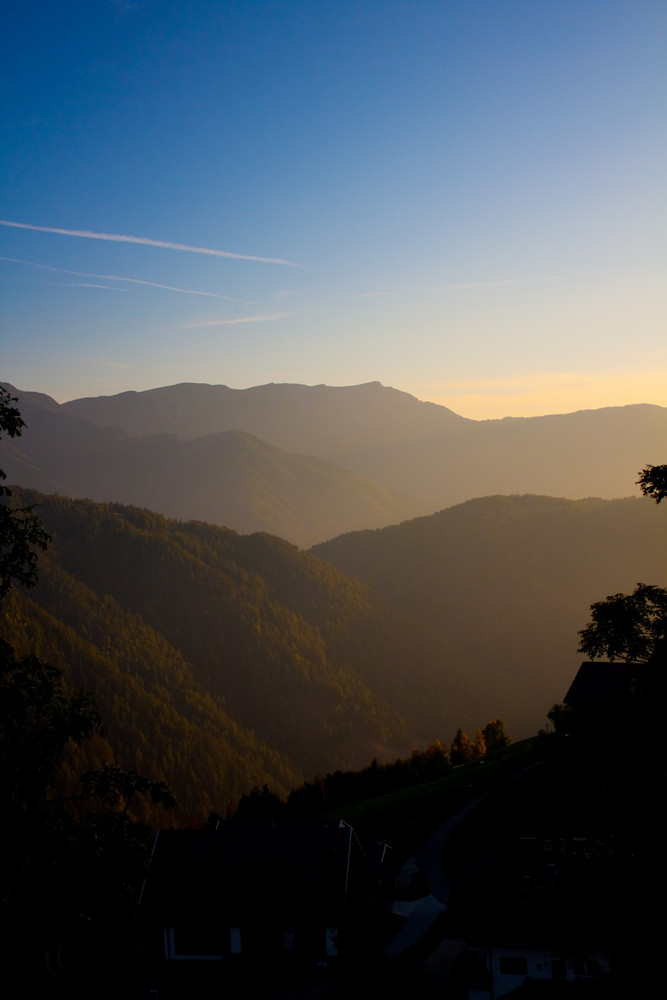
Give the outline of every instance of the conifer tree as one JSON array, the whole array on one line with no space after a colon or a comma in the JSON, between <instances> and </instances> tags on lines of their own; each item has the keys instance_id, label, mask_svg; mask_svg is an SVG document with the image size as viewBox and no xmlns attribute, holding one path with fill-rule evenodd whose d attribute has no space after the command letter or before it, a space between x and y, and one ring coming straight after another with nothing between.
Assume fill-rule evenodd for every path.
<instances>
[{"instance_id":1,"label":"conifer tree","mask_svg":"<svg viewBox=\"0 0 667 1000\"><path fill-rule=\"evenodd\" d=\"M471 753L472 759L479 759L485 756L487 749L484 735L482 730L478 728L472 741L471 746Z\"/></svg>"},{"instance_id":2,"label":"conifer tree","mask_svg":"<svg viewBox=\"0 0 667 1000\"><path fill-rule=\"evenodd\" d=\"M504 721L499 718L489 722L484 728L483 733L488 753L489 752L508 746L512 743L511 737L507 734Z\"/></svg>"},{"instance_id":3,"label":"conifer tree","mask_svg":"<svg viewBox=\"0 0 667 1000\"><path fill-rule=\"evenodd\" d=\"M453 767L469 761L473 758L473 747L469 736L460 727L456 733L450 748L450 761Z\"/></svg>"}]
</instances>

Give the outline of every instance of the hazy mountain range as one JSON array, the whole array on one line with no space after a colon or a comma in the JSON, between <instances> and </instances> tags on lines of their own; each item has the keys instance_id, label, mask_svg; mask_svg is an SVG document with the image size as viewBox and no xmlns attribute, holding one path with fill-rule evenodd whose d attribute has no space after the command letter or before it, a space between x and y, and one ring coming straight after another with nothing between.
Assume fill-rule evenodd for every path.
<instances>
[{"instance_id":1,"label":"hazy mountain range","mask_svg":"<svg viewBox=\"0 0 667 1000\"><path fill-rule=\"evenodd\" d=\"M143 506L172 517L203 520L244 532L264 530L305 547L351 530L386 526L482 495L530 492L577 498L589 496L614 497L631 494L638 470L646 463L659 461L667 443L667 408L649 405L608 408L564 415L484 421L466 420L448 409L376 383L350 387L268 385L242 390L188 383L157 389L58 403L43 394L22 391L9 386L30 429L21 438L6 442L4 466L11 481L47 492Z\"/></svg>"},{"instance_id":2,"label":"hazy mountain range","mask_svg":"<svg viewBox=\"0 0 667 1000\"><path fill-rule=\"evenodd\" d=\"M271 384L246 391L190 384L59 404L47 396L11 389L27 425L21 438L3 440L1 464L17 487L12 504L35 503L54 541L41 560L37 589L12 593L3 608L0 632L20 653L32 652L62 668L70 685L94 692L106 722L81 765L111 759L172 783L188 817L222 809L256 784L284 792L315 772L366 765L373 756L388 758L502 717L515 738L536 732L553 703L561 700L577 667L577 631L587 623L590 603L643 582L667 585L667 516L647 498L565 500L569 496L630 494L641 466L665 459L667 409L641 405L546 417L477 422L373 383L344 389Z\"/></svg>"}]
</instances>

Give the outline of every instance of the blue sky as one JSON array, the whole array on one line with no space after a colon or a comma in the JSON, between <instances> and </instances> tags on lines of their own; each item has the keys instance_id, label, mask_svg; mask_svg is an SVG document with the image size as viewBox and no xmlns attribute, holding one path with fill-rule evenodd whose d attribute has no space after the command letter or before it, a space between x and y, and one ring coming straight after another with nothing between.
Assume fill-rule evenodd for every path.
<instances>
[{"instance_id":1,"label":"blue sky","mask_svg":"<svg viewBox=\"0 0 667 1000\"><path fill-rule=\"evenodd\" d=\"M665 100L667 9L653 0L455 0L127 0L24 0L3 6L1 220L0 265L3 379L61 400L192 380L241 387L269 382L353 384L376 379L476 418L535 414L637 402L667 404L667 338L665 334Z\"/></svg>"}]
</instances>

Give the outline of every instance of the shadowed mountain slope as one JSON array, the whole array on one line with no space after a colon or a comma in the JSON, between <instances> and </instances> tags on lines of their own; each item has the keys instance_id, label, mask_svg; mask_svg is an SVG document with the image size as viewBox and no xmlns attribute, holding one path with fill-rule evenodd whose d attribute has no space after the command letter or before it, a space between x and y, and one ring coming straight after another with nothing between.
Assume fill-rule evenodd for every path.
<instances>
[{"instance_id":1,"label":"shadowed mountain slope","mask_svg":"<svg viewBox=\"0 0 667 1000\"><path fill-rule=\"evenodd\" d=\"M204 820L212 809L221 814L252 788L266 784L279 793L286 793L301 780L302 771L296 764L231 716L224 699L208 690L198 677L194 666L140 616L126 608L109 595L99 594L49 560L45 560L38 595L14 592L5 600L0 632L20 656L32 653L61 670L70 689L92 692L103 721L103 731L80 747L68 747L62 795L78 795L77 778L83 772L109 762L167 782L177 796L178 808L175 813L156 812L147 802L136 804L135 813L147 822L158 820L161 826Z\"/></svg>"},{"instance_id":2,"label":"shadowed mountain slope","mask_svg":"<svg viewBox=\"0 0 667 1000\"><path fill-rule=\"evenodd\" d=\"M65 627L97 645L106 657L116 648L121 671L132 626L118 643L105 629L105 614L94 612L95 626L69 605L77 603L55 572L66 575L101 601L111 601L154 633L190 666L204 693L218 699L230 718L305 772L367 763L371 757L451 738L458 725L471 730L500 715L515 737L536 731L553 703L561 700L577 667L577 631L586 624L590 604L612 592L632 590L638 581L664 585L667 562L667 525L663 510L643 499L570 501L538 495L483 498L390 528L344 535L305 554L279 538L262 534L244 536L207 524L171 522L146 510L39 496L39 512L55 541L43 560L42 580L30 597ZM31 502L32 494L17 489L15 503Z\"/></svg>"},{"instance_id":3,"label":"shadowed mountain slope","mask_svg":"<svg viewBox=\"0 0 667 1000\"><path fill-rule=\"evenodd\" d=\"M667 585L667 519L656 505L639 498L575 501L529 495L485 497L389 528L346 535L314 547L312 551L349 576L359 579L423 620L426 628L436 624L461 651L460 666L484 686L483 715L493 711L526 733L537 729L539 704L544 712L563 697L577 666L577 632L587 623L590 604L613 592L630 592L638 581Z\"/></svg>"},{"instance_id":4,"label":"shadowed mountain slope","mask_svg":"<svg viewBox=\"0 0 667 1000\"><path fill-rule=\"evenodd\" d=\"M154 513L133 508L51 497L16 489L13 504L39 502L39 513L54 541L40 562L40 581L33 591L15 594L14 614L2 618L2 635L21 652L31 650L65 670L70 684L91 690L100 701L110 744L127 764L137 768L142 761L126 758L140 748L145 769L177 785L183 773L202 772L194 784L217 809L256 784L285 789L295 777L342 767L362 766L374 756L393 756L423 742L450 717L450 726L477 701L474 679L463 676L447 643L417 620L322 561L277 538L258 534L243 536L208 524L171 522Z\"/></svg>"},{"instance_id":5,"label":"shadowed mountain slope","mask_svg":"<svg viewBox=\"0 0 667 1000\"><path fill-rule=\"evenodd\" d=\"M29 430L23 437L6 443L4 465L10 481L47 492L143 506L172 517L202 520L244 532L267 531L304 546L347 530L393 523L414 513L414 504L354 473L320 459L288 453L242 431L226 431L187 441L166 433L137 438L118 428L100 428L69 414L48 397L11 390L20 397L20 408Z\"/></svg>"}]
</instances>

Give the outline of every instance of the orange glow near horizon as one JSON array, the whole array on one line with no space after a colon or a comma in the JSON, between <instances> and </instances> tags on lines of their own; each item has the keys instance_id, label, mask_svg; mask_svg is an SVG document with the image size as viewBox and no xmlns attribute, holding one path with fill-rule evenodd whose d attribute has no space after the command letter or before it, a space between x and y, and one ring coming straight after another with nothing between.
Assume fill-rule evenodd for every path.
<instances>
[{"instance_id":1,"label":"orange glow near horizon","mask_svg":"<svg viewBox=\"0 0 667 1000\"><path fill-rule=\"evenodd\" d=\"M419 397L448 407L458 414L473 419L497 419L507 416L527 417L641 403L667 406L667 368L657 368L651 371L618 372L587 375L571 373L540 373L515 377L478 379L472 378L440 383L437 392L419 392Z\"/></svg>"}]
</instances>

